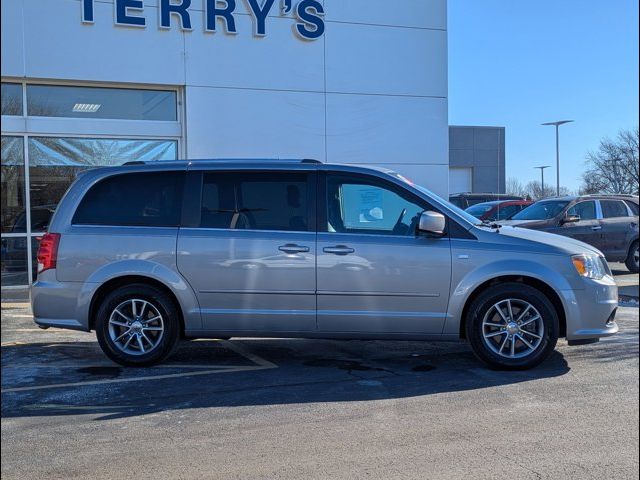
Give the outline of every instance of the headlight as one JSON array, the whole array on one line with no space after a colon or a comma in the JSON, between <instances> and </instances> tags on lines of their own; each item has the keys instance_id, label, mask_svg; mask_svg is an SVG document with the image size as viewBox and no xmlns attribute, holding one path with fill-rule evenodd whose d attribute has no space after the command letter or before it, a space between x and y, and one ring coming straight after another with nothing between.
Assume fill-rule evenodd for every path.
<instances>
[{"instance_id":1,"label":"headlight","mask_svg":"<svg viewBox=\"0 0 640 480\"><path fill-rule=\"evenodd\" d=\"M607 274L603 264L598 256L579 254L581 255L575 255L571 257L574 266L579 275L587 278L596 279L601 279Z\"/></svg>"}]
</instances>

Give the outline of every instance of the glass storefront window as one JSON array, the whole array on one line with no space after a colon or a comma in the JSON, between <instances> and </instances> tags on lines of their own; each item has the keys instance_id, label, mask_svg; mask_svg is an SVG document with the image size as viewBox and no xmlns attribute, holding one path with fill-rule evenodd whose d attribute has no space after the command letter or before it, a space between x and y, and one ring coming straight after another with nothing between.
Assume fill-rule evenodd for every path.
<instances>
[{"instance_id":1,"label":"glass storefront window","mask_svg":"<svg viewBox=\"0 0 640 480\"><path fill-rule=\"evenodd\" d=\"M28 275L27 271L28 267L27 256L27 237L12 237L1 239L0 263L1 286L19 286L28 284Z\"/></svg>"},{"instance_id":2,"label":"glass storefront window","mask_svg":"<svg viewBox=\"0 0 640 480\"><path fill-rule=\"evenodd\" d=\"M31 231L36 232L46 231L50 219L59 201L78 173L91 167L120 165L128 161L138 160L149 161L174 160L177 158L177 142L169 140L98 139L81 138L30 137L28 141L31 212Z\"/></svg>"},{"instance_id":3,"label":"glass storefront window","mask_svg":"<svg viewBox=\"0 0 640 480\"><path fill-rule=\"evenodd\" d=\"M176 91L149 90L96 87L88 87L45 85L27 85L27 115L32 116L114 119L163 121L177 121L177 96Z\"/></svg>"},{"instance_id":4,"label":"glass storefront window","mask_svg":"<svg viewBox=\"0 0 640 480\"><path fill-rule=\"evenodd\" d=\"M14 83L2 83L0 95L1 101L1 115L23 116L23 110L22 85Z\"/></svg>"},{"instance_id":5,"label":"glass storefront window","mask_svg":"<svg viewBox=\"0 0 640 480\"><path fill-rule=\"evenodd\" d=\"M1 136L1 229L2 233L21 233L26 232L25 207L25 175L23 137L7 136Z\"/></svg>"}]
</instances>

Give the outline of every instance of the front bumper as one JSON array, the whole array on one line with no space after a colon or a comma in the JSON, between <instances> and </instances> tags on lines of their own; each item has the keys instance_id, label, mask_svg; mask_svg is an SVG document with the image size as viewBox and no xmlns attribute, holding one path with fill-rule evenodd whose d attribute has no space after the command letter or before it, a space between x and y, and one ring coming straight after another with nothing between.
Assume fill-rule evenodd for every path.
<instances>
[{"instance_id":1,"label":"front bumper","mask_svg":"<svg viewBox=\"0 0 640 480\"><path fill-rule=\"evenodd\" d=\"M612 335L618 332L619 328L614 319L618 304L618 289L612 276L605 276L602 280L584 279L584 289L578 290L566 290L562 291L563 298L565 305L567 329L566 335L568 342L601 338Z\"/></svg>"}]
</instances>

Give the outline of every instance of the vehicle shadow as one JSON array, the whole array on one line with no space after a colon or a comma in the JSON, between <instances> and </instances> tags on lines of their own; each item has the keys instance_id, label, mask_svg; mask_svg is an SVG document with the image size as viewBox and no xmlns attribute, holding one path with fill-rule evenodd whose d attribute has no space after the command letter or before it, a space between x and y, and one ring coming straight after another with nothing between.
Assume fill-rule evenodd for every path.
<instances>
[{"instance_id":1,"label":"vehicle shadow","mask_svg":"<svg viewBox=\"0 0 640 480\"><path fill-rule=\"evenodd\" d=\"M466 345L416 342L348 341L281 339L241 339L228 342L184 342L175 356L162 366L149 368L124 368L106 361L95 342L69 342L2 346L2 418L40 416L92 414L104 420L185 409L279 405L325 402L347 402L387 400L497 387L564 375L570 370L565 358L557 351L546 361L535 369L521 372L493 371L479 363ZM40 388L56 384L56 388Z\"/></svg>"}]
</instances>

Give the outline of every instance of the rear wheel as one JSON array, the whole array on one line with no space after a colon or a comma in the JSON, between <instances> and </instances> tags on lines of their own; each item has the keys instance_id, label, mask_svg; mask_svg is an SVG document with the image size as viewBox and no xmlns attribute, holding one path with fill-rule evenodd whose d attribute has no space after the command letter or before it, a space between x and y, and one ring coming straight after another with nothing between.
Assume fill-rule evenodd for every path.
<instances>
[{"instance_id":1,"label":"rear wheel","mask_svg":"<svg viewBox=\"0 0 640 480\"><path fill-rule=\"evenodd\" d=\"M640 257L639 244L638 240L634 241L629 250L625 263L630 272L635 273L639 273L640 269Z\"/></svg>"},{"instance_id":2,"label":"rear wheel","mask_svg":"<svg viewBox=\"0 0 640 480\"><path fill-rule=\"evenodd\" d=\"M180 326L177 308L171 298L161 290L146 284L134 284L117 288L104 299L97 312L96 325L96 336L103 351L111 360L126 366L147 366L157 364L169 356L177 346L179 339Z\"/></svg>"},{"instance_id":3,"label":"rear wheel","mask_svg":"<svg viewBox=\"0 0 640 480\"><path fill-rule=\"evenodd\" d=\"M505 283L487 289L475 299L469 309L466 320L467 336L477 357L494 368L517 370L532 368L547 358L554 349L558 339L559 325L558 315L549 299L539 290L521 283Z\"/></svg>"}]
</instances>

